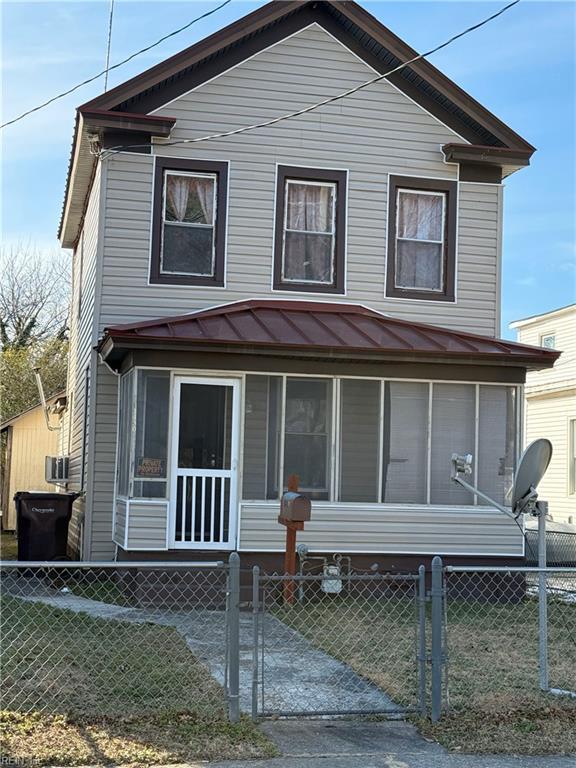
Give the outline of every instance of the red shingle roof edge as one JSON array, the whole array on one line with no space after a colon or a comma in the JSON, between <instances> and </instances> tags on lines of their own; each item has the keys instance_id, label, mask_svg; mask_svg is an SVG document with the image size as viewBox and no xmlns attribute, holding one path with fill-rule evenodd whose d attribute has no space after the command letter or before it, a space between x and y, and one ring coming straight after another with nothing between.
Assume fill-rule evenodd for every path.
<instances>
[{"instance_id":1,"label":"red shingle roof edge","mask_svg":"<svg viewBox=\"0 0 576 768\"><path fill-rule=\"evenodd\" d=\"M460 357L515 361L538 367L550 367L561 353L555 350L531 346L510 341L408 321L386 315L359 304L270 299L249 299L187 314L107 328L99 346L100 350L107 340L129 347L131 340L137 347L147 342L170 345L187 344L305 349L309 350L390 354L395 356L414 355L455 358Z\"/></svg>"}]
</instances>

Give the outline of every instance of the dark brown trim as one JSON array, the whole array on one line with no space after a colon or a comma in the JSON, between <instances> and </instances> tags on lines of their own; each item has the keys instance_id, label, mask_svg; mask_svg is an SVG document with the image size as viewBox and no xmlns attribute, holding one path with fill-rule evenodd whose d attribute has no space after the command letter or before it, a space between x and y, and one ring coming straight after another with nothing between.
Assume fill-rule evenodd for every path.
<instances>
[{"instance_id":1,"label":"dark brown trim","mask_svg":"<svg viewBox=\"0 0 576 768\"><path fill-rule=\"evenodd\" d=\"M390 175L389 179L388 200L388 226L386 270L386 297L432 301L454 302L455 298L456 229L458 185L456 181L397 176ZM445 239L443 272L444 278L442 292L408 289L396 287L395 283L396 261L396 215L397 193L399 188L417 190L435 191L445 193L447 197L445 227Z\"/></svg>"},{"instance_id":2,"label":"dark brown trim","mask_svg":"<svg viewBox=\"0 0 576 768\"><path fill-rule=\"evenodd\" d=\"M205 352L201 351L191 352L174 349L155 350L133 349L124 353L122 363L117 366L123 373L136 366L212 371L216 370L262 373L309 374L343 376L362 376L378 378L411 378L425 380L438 380L511 384L520 384L525 382L526 368L507 365L480 365L472 360L469 364L462 363L421 361L417 362L355 360L282 357L272 355L234 354L223 354L217 351Z\"/></svg>"},{"instance_id":3,"label":"dark brown trim","mask_svg":"<svg viewBox=\"0 0 576 768\"><path fill-rule=\"evenodd\" d=\"M486 165L478 163L466 163L462 162L459 168L459 180L462 182L473 182L499 184L502 182L503 174L502 168L498 166Z\"/></svg>"},{"instance_id":4,"label":"dark brown trim","mask_svg":"<svg viewBox=\"0 0 576 768\"><path fill-rule=\"evenodd\" d=\"M153 136L168 138L177 118L152 116L151 115L122 112L116 112L98 109L86 109L81 112L86 127L90 129L97 128L110 128L130 132L143 132Z\"/></svg>"},{"instance_id":5,"label":"dark brown trim","mask_svg":"<svg viewBox=\"0 0 576 768\"><path fill-rule=\"evenodd\" d=\"M150 283L155 284L182 285L196 285L210 287L223 287L225 283L225 271L227 216L228 163L190 159L175 159L167 157L156 157L153 199L151 251L150 264ZM214 173L217 177L217 196L215 230L215 267L214 276L208 277L164 274L160 272L160 263L162 236L162 212L164 177L167 170L180 170L190 172Z\"/></svg>"},{"instance_id":6,"label":"dark brown trim","mask_svg":"<svg viewBox=\"0 0 576 768\"><path fill-rule=\"evenodd\" d=\"M532 150L518 148L500 147L488 145L448 143L441 147L447 162L472 162L485 163L495 165L517 165L521 167L529 165L531 155L534 154Z\"/></svg>"},{"instance_id":7,"label":"dark brown trim","mask_svg":"<svg viewBox=\"0 0 576 768\"><path fill-rule=\"evenodd\" d=\"M187 79L188 70L201 65L202 73L195 71L191 75L203 82L215 75L209 69L214 64L222 71L314 21L319 22L333 34L336 28L339 37L350 47L373 67L376 56L368 52L375 42L388 52L387 61L378 59L377 71L383 72L391 68L390 55L398 62L409 60L417 54L414 50L358 4L349 0L334 2L327 0L273 0L260 8L137 76L84 104L81 109L112 109L120 106L128 112L137 106L129 103L138 101L138 112L147 112L154 108L146 101L140 102L143 92L156 90L156 94L146 94L165 103L174 97L173 89L180 93L190 90L191 86ZM401 72L389 79L402 88L423 93L416 83L420 78L437 92L439 99L421 94L444 116L438 118L468 140L475 141L462 131L462 122L454 114L454 109L439 103L447 100L467 114L499 142L506 146L517 146L533 152L532 146L426 60L420 60L412 64L409 69L415 77L410 78ZM355 36L348 28L352 27L358 32ZM215 62L218 55L223 60ZM363 37L365 44L359 42Z\"/></svg>"},{"instance_id":8,"label":"dark brown trim","mask_svg":"<svg viewBox=\"0 0 576 768\"><path fill-rule=\"evenodd\" d=\"M275 222L273 280L273 290L310 293L345 294L346 258L347 171L286 166L277 166ZM331 285L306 282L283 281L282 270L284 235L285 189L287 180L323 181L336 183L335 238L334 263L334 279Z\"/></svg>"}]
</instances>

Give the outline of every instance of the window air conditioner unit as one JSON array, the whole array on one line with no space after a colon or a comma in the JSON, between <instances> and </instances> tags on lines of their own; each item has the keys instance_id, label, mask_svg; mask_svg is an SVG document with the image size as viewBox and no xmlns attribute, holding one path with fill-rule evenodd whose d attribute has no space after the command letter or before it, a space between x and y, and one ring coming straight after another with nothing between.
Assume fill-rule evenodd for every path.
<instances>
[{"instance_id":1,"label":"window air conditioner unit","mask_svg":"<svg viewBox=\"0 0 576 768\"><path fill-rule=\"evenodd\" d=\"M45 456L45 479L47 483L58 484L64 484L68 482L69 478L69 456L63 456L55 457L49 456Z\"/></svg>"}]
</instances>

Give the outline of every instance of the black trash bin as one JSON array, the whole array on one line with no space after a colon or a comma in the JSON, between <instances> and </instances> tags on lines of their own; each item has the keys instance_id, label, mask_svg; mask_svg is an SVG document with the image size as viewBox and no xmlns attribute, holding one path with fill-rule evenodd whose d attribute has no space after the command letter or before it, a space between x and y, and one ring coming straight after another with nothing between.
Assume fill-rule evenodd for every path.
<instances>
[{"instance_id":1,"label":"black trash bin","mask_svg":"<svg viewBox=\"0 0 576 768\"><path fill-rule=\"evenodd\" d=\"M73 493L29 492L20 491L15 494L14 498L17 514L18 548L18 559L26 561L39 561L62 560L67 558L67 548L68 528L74 500L80 495Z\"/></svg>"}]
</instances>

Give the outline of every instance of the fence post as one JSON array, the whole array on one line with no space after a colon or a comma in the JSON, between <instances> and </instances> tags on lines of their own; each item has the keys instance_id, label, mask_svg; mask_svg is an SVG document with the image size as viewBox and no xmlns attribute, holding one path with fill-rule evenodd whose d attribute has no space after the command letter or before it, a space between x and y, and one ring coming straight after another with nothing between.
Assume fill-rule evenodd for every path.
<instances>
[{"instance_id":1,"label":"fence post","mask_svg":"<svg viewBox=\"0 0 576 768\"><path fill-rule=\"evenodd\" d=\"M259 647L259 586L260 568L256 564L253 568L253 592L252 596L253 616L253 649L252 672L252 719L255 721L258 717L258 688L259 680L258 669Z\"/></svg>"},{"instance_id":2,"label":"fence post","mask_svg":"<svg viewBox=\"0 0 576 768\"><path fill-rule=\"evenodd\" d=\"M546 538L546 516L548 509L548 504L544 501L538 501L536 507L538 518L538 557L539 577L538 603L539 609L539 678L540 690L549 691L548 658L547 580L546 570L547 565Z\"/></svg>"},{"instance_id":3,"label":"fence post","mask_svg":"<svg viewBox=\"0 0 576 768\"><path fill-rule=\"evenodd\" d=\"M240 625L240 559L238 553L232 552L229 558L229 583L228 622L229 640L228 644L229 664L228 709L230 723L238 722L240 718L239 697L239 679Z\"/></svg>"},{"instance_id":4,"label":"fence post","mask_svg":"<svg viewBox=\"0 0 576 768\"><path fill-rule=\"evenodd\" d=\"M418 651L419 677L419 701L420 713L424 718L427 709L426 702L426 665L427 661L426 652L426 573L424 565L420 565L418 571L418 614L419 618Z\"/></svg>"},{"instance_id":5,"label":"fence post","mask_svg":"<svg viewBox=\"0 0 576 768\"><path fill-rule=\"evenodd\" d=\"M432 574L431 595L432 603L431 614L432 618L431 637L431 715L432 722L436 722L440 719L442 708L442 675L443 653L442 640L443 634L442 630L443 616L443 570L441 557L435 556L432 561Z\"/></svg>"}]
</instances>

